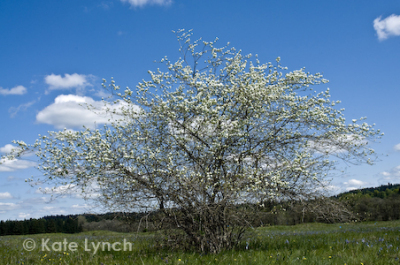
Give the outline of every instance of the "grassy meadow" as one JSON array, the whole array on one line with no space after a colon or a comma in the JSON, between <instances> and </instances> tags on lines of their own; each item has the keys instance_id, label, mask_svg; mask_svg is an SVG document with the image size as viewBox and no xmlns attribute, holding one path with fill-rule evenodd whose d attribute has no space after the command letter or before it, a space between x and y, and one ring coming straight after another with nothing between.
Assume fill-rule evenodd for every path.
<instances>
[{"instance_id":1,"label":"grassy meadow","mask_svg":"<svg viewBox=\"0 0 400 265\"><path fill-rule=\"evenodd\" d=\"M345 264L400 264L400 221L383 222L356 223L346 224L305 224L293 226L278 226L258 228L249 232L244 239L243 243L235 249L214 255L210 254L204 255L192 252L160 250L154 248L154 233L128 234L104 231L86 232L75 234L46 234L0 237L0 264L94 264L98 265L125 264L227 264ZM34 239L36 246L34 250L28 251L23 248L24 240ZM122 251L124 240L132 243L132 250L126 244L126 251ZM107 249L111 244L119 241L114 247L120 250ZM101 246L99 242L109 242L110 245ZM98 246L97 253L93 250ZM32 247L32 241L27 246Z\"/></svg>"}]
</instances>

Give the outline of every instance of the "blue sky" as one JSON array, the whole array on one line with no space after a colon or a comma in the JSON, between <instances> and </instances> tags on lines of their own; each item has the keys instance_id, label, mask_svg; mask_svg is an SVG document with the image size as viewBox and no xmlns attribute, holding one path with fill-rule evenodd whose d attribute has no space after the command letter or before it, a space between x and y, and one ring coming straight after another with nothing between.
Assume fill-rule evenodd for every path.
<instances>
[{"instance_id":1,"label":"blue sky","mask_svg":"<svg viewBox=\"0 0 400 265\"><path fill-rule=\"evenodd\" d=\"M79 108L78 102L90 102L97 104L101 97L101 79L115 78L117 85L133 87L141 80L149 78L147 72L160 66L153 63L166 55L173 60L178 58L178 45L172 30L193 29L194 37L212 40L218 36L221 47L227 42L244 53L258 54L261 62L273 61L280 55L282 64L293 71L306 66L306 71L323 73L330 83L315 88L323 91L329 86L333 100L340 100L347 120L367 116L367 123L375 123L385 134L382 140L372 145L380 156L380 160L373 166L363 165L351 166L331 181L336 192L353 188L368 187L389 183L400 183L400 122L400 7L398 1L281 1L153 0L46 0L36 1L21 0L17 1L0 1L0 112L0 156L9 150L12 139L33 143L38 134L44 134L48 131L66 128L78 130L82 125L93 126L96 116ZM36 218L52 214L71 214L91 211L90 201L85 201L75 194L50 200L48 196L23 180L42 174L34 169L35 157L27 157L23 160L0 165L0 220L13 219Z\"/></svg>"}]
</instances>

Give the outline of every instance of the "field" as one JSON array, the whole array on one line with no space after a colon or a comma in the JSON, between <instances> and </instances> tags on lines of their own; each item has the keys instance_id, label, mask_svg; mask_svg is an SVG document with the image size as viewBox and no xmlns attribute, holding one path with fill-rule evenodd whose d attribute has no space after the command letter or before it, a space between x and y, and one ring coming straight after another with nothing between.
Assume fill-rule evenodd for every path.
<instances>
[{"instance_id":1,"label":"field","mask_svg":"<svg viewBox=\"0 0 400 265\"><path fill-rule=\"evenodd\" d=\"M294 226L279 226L258 228L249 232L244 241L237 249L228 251L215 255L202 255L197 253L178 251L169 252L154 249L154 234L147 233L135 234L128 234L100 231L75 234L47 234L16 236L6 236L0 237L0 264L100 264L104 265L117 264L268 264L366 264L400 264L400 221L359 223L345 224L306 224ZM24 250L24 241L27 247L36 247L31 251ZM34 239L35 245L28 240ZM132 241L131 250L128 243Z\"/></svg>"}]
</instances>

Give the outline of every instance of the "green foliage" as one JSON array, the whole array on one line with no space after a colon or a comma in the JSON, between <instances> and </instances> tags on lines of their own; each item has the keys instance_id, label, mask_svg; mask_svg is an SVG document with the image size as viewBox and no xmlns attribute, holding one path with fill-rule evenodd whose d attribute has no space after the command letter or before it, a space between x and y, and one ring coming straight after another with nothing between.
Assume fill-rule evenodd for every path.
<instances>
[{"instance_id":1,"label":"green foliage","mask_svg":"<svg viewBox=\"0 0 400 265\"><path fill-rule=\"evenodd\" d=\"M399 192L400 184L396 184L394 185L389 183L388 185L384 185L377 187L367 188L350 191L336 196L334 197L346 205L356 216L361 221L379 221L396 220L400 219L400 194Z\"/></svg>"},{"instance_id":2,"label":"green foliage","mask_svg":"<svg viewBox=\"0 0 400 265\"><path fill-rule=\"evenodd\" d=\"M31 234L54 233L60 232L67 233L75 233L82 232L82 227L78 225L78 220L75 218L71 218L71 216L60 216L57 218L52 218L48 217L37 219L32 219L20 221L13 221L9 220L0 222L0 236L11 235L26 235Z\"/></svg>"},{"instance_id":3,"label":"green foliage","mask_svg":"<svg viewBox=\"0 0 400 265\"><path fill-rule=\"evenodd\" d=\"M384 198L396 194L394 193L399 193L400 189L400 184L393 184L389 183L386 185L382 185L378 187L365 188L361 189L352 190L344 193L339 194L334 197L338 198L342 198L353 194L360 194L363 196L377 197Z\"/></svg>"},{"instance_id":4,"label":"green foliage","mask_svg":"<svg viewBox=\"0 0 400 265\"><path fill-rule=\"evenodd\" d=\"M291 264L305 264L309 265L320 264L345 264L349 265L372 264L376 265L399 264L400 253L399 251L400 221L386 222L339 224L330 225L324 224L308 224L292 226L280 226L260 228L246 235L241 243L235 249L223 251L217 254L211 254L203 255L198 253L164 249L155 246L157 234L140 233L136 234L123 234L111 232L82 233L73 235L59 234L30 236L39 243L42 238L50 238L51 242L61 241L65 238L69 242L75 241L82 247L85 239L95 242L121 242L124 238L133 243L133 248L131 252L101 251L95 254L84 250L60 252L55 251L49 252L36 249L30 252L21 249L26 236L8 236L0 238L0 264L88 264L92 265L109 264L129 265L140 264L168 264L181 265L185 264L196 265L205 264L225 265Z\"/></svg>"}]
</instances>

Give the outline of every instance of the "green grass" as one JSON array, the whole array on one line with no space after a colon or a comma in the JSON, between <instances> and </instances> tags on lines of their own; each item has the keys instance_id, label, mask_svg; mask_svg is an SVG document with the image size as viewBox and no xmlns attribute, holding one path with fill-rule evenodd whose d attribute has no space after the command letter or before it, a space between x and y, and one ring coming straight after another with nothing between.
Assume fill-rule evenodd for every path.
<instances>
[{"instance_id":1,"label":"green grass","mask_svg":"<svg viewBox=\"0 0 400 265\"><path fill-rule=\"evenodd\" d=\"M237 249L228 251L215 255L203 255L196 253L180 251L169 252L154 250L154 234L147 233L135 234L128 234L100 231L75 234L48 234L0 237L0 264L133 264L256 264L366 264L400 264L400 221L392 221L390 222L378 222L351 224L306 224L294 226L280 226L259 228L249 232L244 241ZM124 238L133 243L132 251L103 251L99 250L95 255L91 243L102 242L123 242ZM42 238L49 239L48 247L55 242L77 242L78 247L77 251L63 251L48 251L41 247ZM23 249L23 241L28 238L35 240L37 247L30 252ZM85 239L88 243L88 248L92 251L84 251ZM54 246L64 248L63 244Z\"/></svg>"}]
</instances>

